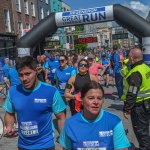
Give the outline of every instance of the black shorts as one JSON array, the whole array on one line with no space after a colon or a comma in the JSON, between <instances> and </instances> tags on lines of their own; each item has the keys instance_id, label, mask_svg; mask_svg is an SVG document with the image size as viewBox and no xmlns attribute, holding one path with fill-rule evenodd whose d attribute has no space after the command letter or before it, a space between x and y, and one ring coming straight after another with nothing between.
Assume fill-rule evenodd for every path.
<instances>
[{"instance_id":1,"label":"black shorts","mask_svg":"<svg viewBox=\"0 0 150 150\"><path fill-rule=\"evenodd\" d=\"M55 150L55 147L50 147L50 148L38 149L39 150ZM18 150L29 150L27 149L23 149L25 148L18 147Z\"/></svg>"}]
</instances>

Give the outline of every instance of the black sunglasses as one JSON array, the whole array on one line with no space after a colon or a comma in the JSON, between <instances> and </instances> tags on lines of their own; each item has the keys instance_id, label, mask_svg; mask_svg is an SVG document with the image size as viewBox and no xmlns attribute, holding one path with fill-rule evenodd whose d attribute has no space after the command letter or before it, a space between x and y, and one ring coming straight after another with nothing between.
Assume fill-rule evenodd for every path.
<instances>
[{"instance_id":1,"label":"black sunglasses","mask_svg":"<svg viewBox=\"0 0 150 150\"><path fill-rule=\"evenodd\" d=\"M58 61L60 62L64 63L64 61L66 60L62 59Z\"/></svg>"},{"instance_id":2,"label":"black sunglasses","mask_svg":"<svg viewBox=\"0 0 150 150\"><path fill-rule=\"evenodd\" d=\"M80 63L79 66L79 67L83 67L88 68L88 64L84 64Z\"/></svg>"}]
</instances>

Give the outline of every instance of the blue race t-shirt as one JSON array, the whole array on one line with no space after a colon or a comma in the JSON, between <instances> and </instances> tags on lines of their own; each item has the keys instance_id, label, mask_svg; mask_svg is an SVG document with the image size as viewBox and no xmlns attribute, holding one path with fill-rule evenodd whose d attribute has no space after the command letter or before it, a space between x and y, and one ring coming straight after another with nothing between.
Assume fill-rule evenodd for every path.
<instances>
[{"instance_id":1,"label":"blue race t-shirt","mask_svg":"<svg viewBox=\"0 0 150 150\"><path fill-rule=\"evenodd\" d=\"M6 101L3 107L4 108L6 112L12 113L16 112L17 113L18 125L19 138L18 139L18 146L25 149L42 149L52 147L54 146L54 137L52 123L52 113L57 114L65 110L66 106L63 101L60 94L56 88L48 84L39 81L39 83L37 87L33 90L32 91L24 89L21 85L11 87L9 91L7 96Z\"/></svg>"},{"instance_id":2,"label":"blue race t-shirt","mask_svg":"<svg viewBox=\"0 0 150 150\"><path fill-rule=\"evenodd\" d=\"M10 85L13 86L21 84L21 81L20 81L18 73L15 66L14 67L10 69L8 74L8 78L10 82Z\"/></svg>"},{"instance_id":3,"label":"blue race t-shirt","mask_svg":"<svg viewBox=\"0 0 150 150\"><path fill-rule=\"evenodd\" d=\"M60 65L58 60L60 59L56 57L57 58L51 59L48 60L48 64L50 71L48 75L48 78L54 78L54 75L56 71L56 69L58 69Z\"/></svg>"},{"instance_id":4,"label":"blue race t-shirt","mask_svg":"<svg viewBox=\"0 0 150 150\"><path fill-rule=\"evenodd\" d=\"M119 117L115 115L104 110L101 110L101 113L99 117L94 121L89 121L85 119L82 113L78 113L70 118L66 120L65 124L62 131L59 139L59 143L67 150L90 149L94 149L99 150L103 149L104 150L116 150L125 148L130 147L130 144L126 136L125 131L123 127L122 122Z\"/></svg>"},{"instance_id":5,"label":"blue race t-shirt","mask_svg":"<svg viewBox=\"0 0 150 150\"><path fill-rule=\"evenodd\" d=\"M9 66L10 65L6 64L2 67L2 69L4 72L4 77L8 77L9 70Z\"/></svg>"},{"instance_id":6,"label":"blue race t-shirt","mask_svg":"<svg viewBox=\"0 0 150 150\"><path fill-rule=\"evenodd\" d=\"M58 68L55 73L55 79L58 80L58 89L61 95L61 96L65 96L64 95L66 84L71 76L77 75L76 74L76 72L72 67L68 66L66 68L62 69L63 68Z\"/></svg>"},{"instance_id":7,"label":"blue race t-shirt","mask_svg":"<svg viewBox=\"0 0 150 150\"><path fill-rule=\"evenodd\" d=\"M109 64L109 60L107 59L102 59L102 65L108 65ZM110 71L110 67L108 66L105 71L105 72L109 72Z\"/></svg>"}]
</instances>

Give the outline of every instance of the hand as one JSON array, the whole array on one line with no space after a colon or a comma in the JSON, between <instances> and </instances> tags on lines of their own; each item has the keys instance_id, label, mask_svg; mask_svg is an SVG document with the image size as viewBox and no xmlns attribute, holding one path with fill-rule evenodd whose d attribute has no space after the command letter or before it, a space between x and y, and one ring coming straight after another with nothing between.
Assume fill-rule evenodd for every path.
<instances>
[{"instance_id":1,"label":"hand","mask_svg":"<svg viewBox=\"0 0 150 150\"><path fill-rule=\"evenodd\" d=\"M15 130L13 126L9 126L5 128L4 131L4 136L9 137L14 137L18 136L18 132Z\"/></svg>"},{"instance_id":2,"label":"hand","mask_svg":"<svg viewBox=\"0 0 150 150\"><path fill-rule=\"evenodd\" d=\"M127 120L129 117L130 113L126 112L125 114L124 112L124 116Z\"/></svg>"}]
</instances>

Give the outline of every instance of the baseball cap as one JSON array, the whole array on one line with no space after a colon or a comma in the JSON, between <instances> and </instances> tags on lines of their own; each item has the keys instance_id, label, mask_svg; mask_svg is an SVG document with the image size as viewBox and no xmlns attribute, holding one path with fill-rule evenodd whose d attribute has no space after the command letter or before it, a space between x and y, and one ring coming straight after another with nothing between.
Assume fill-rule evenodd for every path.
<instances>
[{"instance_id":1,"label":"baseball cap","mask_svg":"<svg viewBox=\"0 0 150 150\"><path fill-rule=\"evenodd\" d=\"M89 54L88 57L88 59L94 59L94 56L91 54Z\"/></svg>"},{"instance_id":2,"label":"baseball cap","mask_svg":"<svg viewBox=\"0 0 150 150\"><path fill-rule=\"evenodd\" d=\"M50 54L47 53L42 55L46 56L44 57L50 58Z\"/></svg>"}]
</instances>

